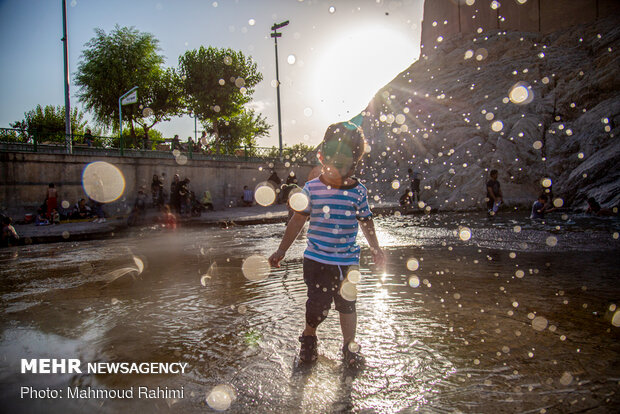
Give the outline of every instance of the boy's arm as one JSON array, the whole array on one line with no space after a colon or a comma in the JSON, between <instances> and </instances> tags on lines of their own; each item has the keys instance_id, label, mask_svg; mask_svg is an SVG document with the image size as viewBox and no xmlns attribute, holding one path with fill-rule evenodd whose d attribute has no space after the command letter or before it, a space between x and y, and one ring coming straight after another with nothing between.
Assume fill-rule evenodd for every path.
<instances>
[{"instance_id":1,"label":"boy's arm","mask_svg":"<svg viewBox=\"0 0 620 414\"><path fill-rule=\"evenodd\" d=\"M360 220L361 229L364 235L370 246L374 261L377 266L384 266L386 261L385 255L381 248L377 239L373 219L368 219L366 220Z\"/></svg>"},{"instance_id":2,"label":"boy's arm","mask_svg":"<svg viewBox=\"0 0 620 414\"><path fill-rule=\"evenodd\" d=\"M272 267L280 267L280 262L284 257L287 251L305 224L308 215L306 215L295 212L288 224L286 228L285 233L278 249L269 257L269 262Z\"/></svg>"}]
</instances>

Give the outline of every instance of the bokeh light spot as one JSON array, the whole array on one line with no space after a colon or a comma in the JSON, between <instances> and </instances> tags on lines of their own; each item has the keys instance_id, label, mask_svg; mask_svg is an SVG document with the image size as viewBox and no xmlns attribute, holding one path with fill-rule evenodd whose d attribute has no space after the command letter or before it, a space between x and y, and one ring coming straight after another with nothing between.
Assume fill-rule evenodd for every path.
<instances>
[{"instance_id":1,"label":"bokeh light spot","mask_svg":"<svg viewBox=\"0 0 620 414\"><path fill-rule=\"evenodd\" d=\"M229 408L236 397L234 389L230 385L224 384L220 384L213 388L206 398L207 405L213 409L217 411L224 411Z\"/></svg>"},{"instance_id":2,"label":"bokeh light spot","mask_svg":"<svg viewBox=\"0 0 620 414\"><path fill-rule=\"evenodd\" d=\"M253 255L246 258L243 262L242 267L242 271L245 277L249 280L253 281L257 281L262 280L268 277L270 270L270 266L267 259L260 255Z\"/></svg>"},{"instance_id":3,"label":"bokeh light spot","mask_svg":"<svg viewBox=\"0 0 620 414\"><path fill-rule=\"evenodd\" d=\"M264 183L262 183L257 186L254 196L256 201L259 205L268 206L274 203L276 199L276 193L274 189L273 189L271 185Z\"/></svg>"},{"instance_id":4,"label":"bokeh light spot","mask_svg":"<svg viewBox=\"0 0 620 414\"><path fill-rule=\"evenodd\" d=\"M302 192L296 192L290 196L289 201L289 205L293 210L298 211L302 211L307 208L309 204L309 200L306 194Z\"/></svg>"},{"instance_id":5,"label":"bokeh light spot","mask_svg":"<svg viewBox=\"0 0 620 414\"><path fill-rule=\"evenodd\" d=\"M121 171L115 166L109 163L102 161L98 161L88 164L84 169L82 175L82 184L85 192L90 198L101 203L109 203L115 201L123 194L125 187L125 180Z\"/></svg>"},{"instance_id":6,"label":"bokeh light spot","mask_svg":"<svg viewBox=\"0 0 620 414\"><path fill-rule=\"evenodd\" d=\"M409 260L408 258L406 265L408 270L409 269L410 271L414 271L418 270L419 266L419 261L415 258L410 258Z\"/></svg>"}]
</instances>

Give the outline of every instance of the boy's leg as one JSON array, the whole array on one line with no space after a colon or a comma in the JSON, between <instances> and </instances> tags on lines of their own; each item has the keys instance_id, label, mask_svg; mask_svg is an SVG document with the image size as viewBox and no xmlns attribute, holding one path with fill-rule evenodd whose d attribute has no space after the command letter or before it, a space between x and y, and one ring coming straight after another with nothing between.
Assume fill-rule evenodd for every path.
<instances>
[{"instance_id":1,"label":"boy's leg","mask_svg":"<svg viewBox=\"0 0 620 414\"><path fill-rule=\"evenodd\" d=\"M340 312L340 321L341 329L343 337L344 345L346 346L355 340L356 333L357 317L356 312L350 313L344 313Z\"/></svg>"}]
</instances>

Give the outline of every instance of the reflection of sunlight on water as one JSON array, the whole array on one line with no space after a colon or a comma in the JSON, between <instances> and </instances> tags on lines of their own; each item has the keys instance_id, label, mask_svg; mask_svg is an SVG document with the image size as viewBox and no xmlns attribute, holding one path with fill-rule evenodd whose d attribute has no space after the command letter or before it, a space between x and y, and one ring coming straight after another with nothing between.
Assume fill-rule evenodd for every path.
<instances>
[{"instance_id":1,"label":"reflection of sunlight on water","mask_svg":"<svg viewBox=\"0 0 620 414\"><path fill-rule=\"evenodd\" d=\"M561 249L564 245L591 249L590 239L616 243L612 238L613 221L605 221L584 234L566 230L564 222L532 223L528 219L502 215L490 221L484 214L381 217L376 224L391 259L388 273L373 274L363 265L371 252L362 248L362 268L347 275L351 286L357 280L358 340L367 367L355 377L345 378L341 358L341 335L337 312L333 311L319 329L319 364L308 374L297 374L291 366L299 349L297 338L303 328L306 292L302 277L303 241L296 241L281 269L271 270L273 276L248 283L242 272L244 259L254 255L264 258L278 246L284 227L280 224L224 229L184 229L183 238L157 234L76 244L72 246L42 245L24 247L5 274L2 295L7 323L21 324L25 320L38 330L79 339L76 347L90 350L89 360L138 358L144 360L175 358L189 362L195 371L178 381L197 392L189 404L205 404L205 398L217 384L230 384L238 391L230 410L295 412L301 408L309 412L432 410L463 410L463 401L481 400L479 407L539 408L566 396L563 382L589 392L588 380L608 390L615 374L600 367L618 356L612 344L614 332L599 334L620 325L620 312L615 307L617 289L604 278L618 269L613 255L597 252L579 256ZM554 383L542 392L516 393L513 388L526 387L546 372ZM104 286L101 275L116 276L115 272L139 273L141 262L148 277L125 278ZM475 236L465 242L455 236L455 229L467 225ZM545 243L551 232L558 238L555 249ZM576 374L583 362L592 366L592 372ZM180 411L197 411L180 401L174 405ZM63 345L51 340L49 351L63 350ZM507 395L519 402L509 403L497 395ZM0 344L5 350L8 339L5 334ZM256 407L256 401L269 402L265 407ZM596 274L583 275L595 265ZM582 352L575 353L575 338ZM0 258L6 259L9 253L0 251ZM604 310L605 318L592 314Z\"/></svg>"}]
</instances>

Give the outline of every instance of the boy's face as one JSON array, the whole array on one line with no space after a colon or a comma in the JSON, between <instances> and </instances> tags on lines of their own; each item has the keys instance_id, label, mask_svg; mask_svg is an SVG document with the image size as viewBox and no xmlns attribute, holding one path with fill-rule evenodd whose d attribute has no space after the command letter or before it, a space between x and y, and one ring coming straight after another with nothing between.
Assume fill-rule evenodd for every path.
<instances>
[{"instance_id":1,"label":"boy's face","mask_svg":"<svg viewBox=\"0 0 620 414\"><path fill-rule=\"evenodd\" d=\"M494 173L490 175L491 179L496 180L498 176L498 173Z\"/></svg>"},{"instance_id":2,"label":"boy's face","mask_svg":"<svg viewBox=\"0 0 620 414\"><path fill-rule=\"evenodd\" d=\"M322 150L320 160L325 168L325 173L330 175L331 178L344 179L352 175L355 169L355 164L351 149L335 140L326 144Z\"/></svg>"}]
</instances>

